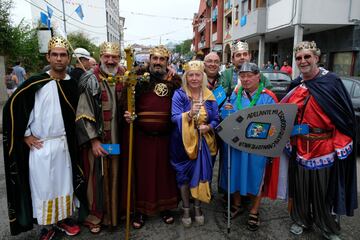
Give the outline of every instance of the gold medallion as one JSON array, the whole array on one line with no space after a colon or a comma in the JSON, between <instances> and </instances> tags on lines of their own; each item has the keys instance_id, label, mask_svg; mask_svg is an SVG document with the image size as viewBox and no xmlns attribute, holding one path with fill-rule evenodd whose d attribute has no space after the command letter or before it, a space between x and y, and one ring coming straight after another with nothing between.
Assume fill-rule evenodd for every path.
<instances>
[{"instance_id":1,"label":"gold medallion","mask_svg":"<svg viewBox=\"0 0 360 240\"><path fill-rule=\"evenodd\" d=\"M168 93L168 88L166 84L162 83L159 83L155 85L154 91L159 97L163 97L167 95Z\"/></svg>"}]
</instances>

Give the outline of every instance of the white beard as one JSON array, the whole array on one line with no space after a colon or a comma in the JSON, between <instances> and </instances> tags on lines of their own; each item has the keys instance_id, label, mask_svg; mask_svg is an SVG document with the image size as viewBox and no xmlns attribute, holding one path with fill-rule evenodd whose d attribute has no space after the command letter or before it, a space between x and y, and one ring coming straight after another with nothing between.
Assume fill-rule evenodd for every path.
<instances>
[{"instance_id":1,"label":"white beard","mask_svg":"<svg viewBox=\"0 0 360 240\"><path fill-rule=\"evenodd\" d=\"M108 75L116 75L117 73L117 69L118 71L117 67L110 67L110 68L105 65L106 64L101 64L100 67L101 70Z\"/></svg>"}]
</instances>

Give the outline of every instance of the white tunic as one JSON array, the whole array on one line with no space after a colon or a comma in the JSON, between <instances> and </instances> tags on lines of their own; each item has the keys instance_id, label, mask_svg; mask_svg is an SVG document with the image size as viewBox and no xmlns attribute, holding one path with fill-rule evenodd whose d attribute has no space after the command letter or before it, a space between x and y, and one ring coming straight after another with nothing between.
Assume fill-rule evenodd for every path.
<instances>
[{"instance_id":1,"label":"white tunic","mask_svg":"<svg viewBox=\"0 0 360 240\"><path fill-rule=\"evenodd\" d=\"M64 124L61 110L56 80L52 80L42 87L35 95L35 102L34 107L31 112L27 130L24 136L29 136L30 134L44 141L41 149L31 148L29 155L29 178L31 192L33 212L33 217L37 219L39 225L44 225L53 224L72 215L73 205L73 195L72 172L71 161L68 149ZM66 81L70 78L67 74Z\"/></svg>"}]
</instances>

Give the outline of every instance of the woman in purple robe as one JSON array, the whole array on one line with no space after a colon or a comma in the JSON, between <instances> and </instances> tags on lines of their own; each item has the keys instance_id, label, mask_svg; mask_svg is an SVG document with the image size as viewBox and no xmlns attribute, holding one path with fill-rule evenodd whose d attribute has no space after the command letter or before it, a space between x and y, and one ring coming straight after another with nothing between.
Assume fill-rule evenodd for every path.
<instances>
[{"instance_id":1,"label":"woman in purple robe","mask_svg":"<svg viewBox=\"0 0 360 240\"><path fill-rule=\"evenodd\" d=\"M181 88L175 91L172 101L172 121L175 125L172 133L170 149L171 159L171 163L176 172L177 183L180 190L183 206L184 213L182 218L182 222L185 227L190 227L192 222L190 214L190 193L195 200L194 204L195 212L195 222L201 225L204 224L204 216L199 205L201 201L208 203L211 197L210 190L210 186L212 178L213 160L217 151L214 129L219 123L218 106L214 96L211 91L207 89L207 78L204 72L204 65L202 61L190 61L186 67Z\"/></svg>"}]
</instances>

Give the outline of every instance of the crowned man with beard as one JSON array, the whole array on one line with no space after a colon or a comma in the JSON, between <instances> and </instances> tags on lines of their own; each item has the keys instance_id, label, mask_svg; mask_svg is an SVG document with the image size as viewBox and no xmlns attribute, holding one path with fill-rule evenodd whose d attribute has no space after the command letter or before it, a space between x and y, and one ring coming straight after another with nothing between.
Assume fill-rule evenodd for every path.
<instances>
[{"instance_id":1,"label":"crowned man with beard","mask_svg":"<svg viewBox=\"0 0 360 240\"><path fill-rule=\"evenodd\" d=\"M100 224L112 226L116 226L118 222L118 213L119 165L119 155L110 155L104 148L102 144L120 144L120 120L119 110L120 98L123 85L120 81L120 76L124 74L124 69L119 67L120 55L120 46L116 43L104 42L100 47L100 64L90 71L83 74L79 82L79 87L80 95L76 120L79 143L82 149L82 156L84 172L86 177L87 185L87 198L89 206L89 214L84 223L92 233L97 233L101 231Z\"/></svg>"},{"instance_id":2,"label":"crowned man with beard","mask_svg":"<svg viewBox=\"0 0 360 240\"><path fill-rule=\"evenodd\" d=\"M152 216L160 212L163 220L166 224L171 224L175 221L169 210L177 208L177 190L174 170L171 168L169 157L169 149L170 135L172 127L171 122L171 101L174 91L180 86L181 82L180 77L167 70L168 62L170 55L169 51L163 46L160 46L150 49L150 62L149 67L150 77L149 81L140 82L136 87L136 111L137 117L135 121L134 133L135 139L134 146L135 198L135 204L136 216L133 222L133 227L137 229L142 227L145 222L144 215ZM126 111L124 116L127 122L131 122L131 117L130 113Z\"/></svg>"}]
</instances>

